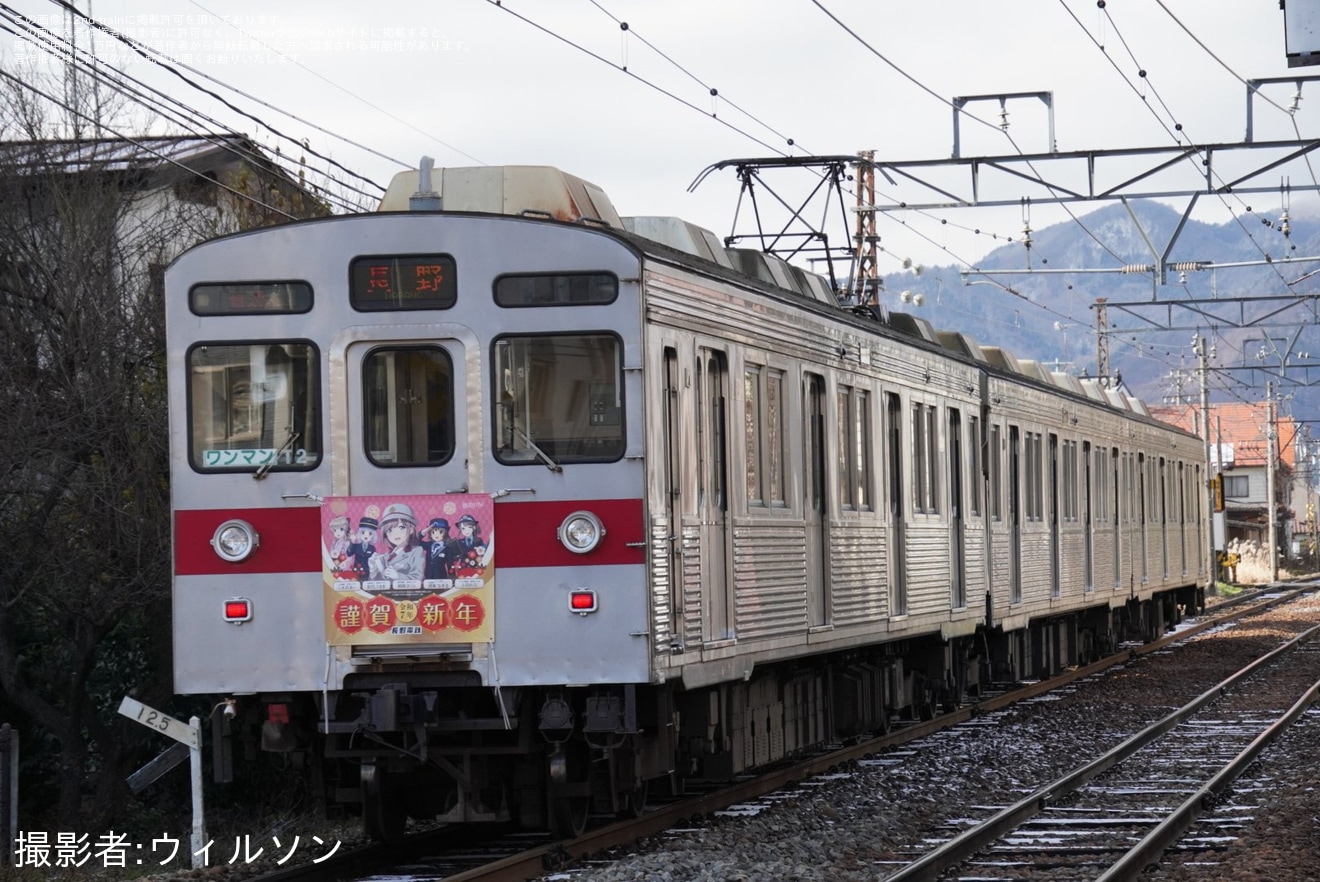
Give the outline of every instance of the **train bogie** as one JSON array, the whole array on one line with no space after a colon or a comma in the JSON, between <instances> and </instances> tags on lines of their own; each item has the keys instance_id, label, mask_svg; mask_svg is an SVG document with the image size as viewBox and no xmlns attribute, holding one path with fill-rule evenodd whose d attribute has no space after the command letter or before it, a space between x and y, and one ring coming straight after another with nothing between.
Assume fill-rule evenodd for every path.
<instances>
[{"instance_id":1,"label":"train bogie","mask_svg":"<svg viewBox=\"0 0 1320 882\"><path fill-rule=\"evenodd\" d=\"M766 256L723 252L715 238L678 222L631 218L621 229L599 190L575 178L510 169L494 211L533 209L523 216L397 211L295 224L218 240L189 251L167 271L175 541L176 688L250 704L265 749L306 755L331 798L358 806L377 837L396 836L408 816L464 821L506 819L573 832L592 814L637 811L649 785L739 773L833 739L858 737L971 700L992 682L1042 675L1160 631L1198 598L1205 514L1196 439L1150 420L1124 393L1060 378L912 318L856 314L835 304L815 278ZM499 173L445 176L451 204L477 208ZM532 178L563 183L550 219L516 187Z\"/></svg>"}]
</instances>

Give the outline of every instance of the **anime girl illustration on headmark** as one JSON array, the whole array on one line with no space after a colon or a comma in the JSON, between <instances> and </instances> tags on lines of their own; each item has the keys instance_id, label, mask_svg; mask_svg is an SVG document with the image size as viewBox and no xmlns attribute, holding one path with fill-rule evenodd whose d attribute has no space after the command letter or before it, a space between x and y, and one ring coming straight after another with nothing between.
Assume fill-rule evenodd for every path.
<instances>
[{"instance_id":1,"label":"anime girl illustration on headmark","mask_svg":"<svg viewBox=\"0 0 1320 882\"><path fill-rule=\"evenodd\" d=\"M481 536L480 524L476 518L470 514L465 514L458 519L457 525L460 535L451 544L450 556L452 561L451 568L455 578L478 578L482 576L489 560L490 543Z\"/></svg>"},{"instance_id":2,"label":"anime girl illustration on headmark","mask_svg":"<svg viewBox=\"0 0 1320 882\"><path fill-rule=\"evenodd\" d=\"M425 561L422 548L416 543L417 520L410 505L396 502L388 506L381 517L380 528L384 541L384 548L371 558L369 572L370 580L407 581L422 581Z\"/></svg>"}]
</instances>

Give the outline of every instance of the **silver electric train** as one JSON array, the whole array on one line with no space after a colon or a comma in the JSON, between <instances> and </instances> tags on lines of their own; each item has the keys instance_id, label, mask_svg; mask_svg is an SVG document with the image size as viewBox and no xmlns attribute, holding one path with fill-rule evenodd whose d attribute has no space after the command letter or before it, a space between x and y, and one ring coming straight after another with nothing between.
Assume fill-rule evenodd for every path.
<instances>
[{"instance_id":1,"label":"silver electric train","mask_svg":"<svg viewBox=\"0 0 1320 882\"><path fill-rule=\"evenodd\" d=\"M761 252L724 248L713 234L670 217L621 218L600 187L545 166L422 170L397 176L378 212L297 222L219 238L188 250L166 270L174 552L173 614L175 691L235 707L234 735L297 759L328 802L350 805L377 839L398 838L409 817L465 822L501 820L573 834L593 815L638 812L652 789L736 774L831 740L855 738L971 700L992 684L1042 676L1096 658L1125 640L1152 639L1203 602L1207 523L1203 449L1195 437L1156 421L1126 392L1060 374L908 315L843 305L822 278Z\"/></svg>"}]
</instances>

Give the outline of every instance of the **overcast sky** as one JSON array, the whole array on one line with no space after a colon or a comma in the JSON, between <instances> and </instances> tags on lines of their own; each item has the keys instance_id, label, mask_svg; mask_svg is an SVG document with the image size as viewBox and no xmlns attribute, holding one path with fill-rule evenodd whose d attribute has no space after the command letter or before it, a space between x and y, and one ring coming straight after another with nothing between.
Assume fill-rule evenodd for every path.
<instances>
[{"instance_id":1,"label":"overcast sky","mask_svg":"<svg viewBox=\"0 0 1320 882\"><path fill-rule=\"evenodd\" d=\"M680 215L725 236L732 224L739 183L727 169L710 177L692 194L686 190L704 167L727 158L876 151L877 160L943 159L953 151L952 97L1025 92L1052 92L1055 146L1061 151L1172 146L1174 121L1193 144L1238 142L1245 136L1248 79L1320 75L1320 68L1286 66L1284 14L1275 0L1110 0L1102 10L1094 0L928 0L910 3L869 0L540 0L444 0L278 2L247 0L91 0L91 16L252 96L228 94L231 101L380 184L426 153L440 166L548 163L592 181L608 192L621 214ZM1023 226L1022 209L898 214L879 221L882 275L903 261L970 264ZM962 156L1047 152L1048 118L1041 100L1010 100L1005 134L996 101L975 102L961 127ZM1297 87L1290 82L1265 87L1254 108L1257 140L1314 137L1320 130L1320 83L1305 83L1299 112L1285 113ZM275 137L149 65L103 35L96 37L96 53L273 148ZM55 65L18 37L0 32L0 64L23 77ZM64 27L58 6L41 0L9 0L13 8L58 31ZM1273 172L1270 180L1310 184L1312 173L1303 165ZM1041 205L1027 218L1036 230L1067 215ZM878 179L879 202L905 198ZM382 156L286 117L289 112ZM1262 195L1255 203L1279 205L1283 197ZM1207 199L1208 210L1242 209Z\"/></svg>"}]
</instances>

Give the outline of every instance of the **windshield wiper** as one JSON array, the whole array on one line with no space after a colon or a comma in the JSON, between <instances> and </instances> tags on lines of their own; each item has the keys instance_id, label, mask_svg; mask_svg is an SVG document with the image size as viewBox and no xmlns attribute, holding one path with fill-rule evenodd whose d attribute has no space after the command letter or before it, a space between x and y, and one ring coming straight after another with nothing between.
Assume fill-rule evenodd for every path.
<instances>
[{"instance_id":1,"label":"windshield wiper","mask_svg":"<svg viewBox=\"0 0 1320 882\"><path fill-rule=\"evenodd\" d=\"M540 448L536 444L532 439L529 434L520 428L511 419L509 425L511 430L517 434L549 469L554 472L562 472L562 467Z\"/></svg>"},{"instance_id":2,"label":"windshield wiper","mask_svg":"<svg viewBox=\"0 0 1320 882\"><path fill-rule=\"evenodd\" d=\"M281 456L299 439L300 433L290 430L289 436L275 453L271 460L260 466L253 474L254 480L262 480L271 469L278 461Z\"/></svg>"}]
</instances>

